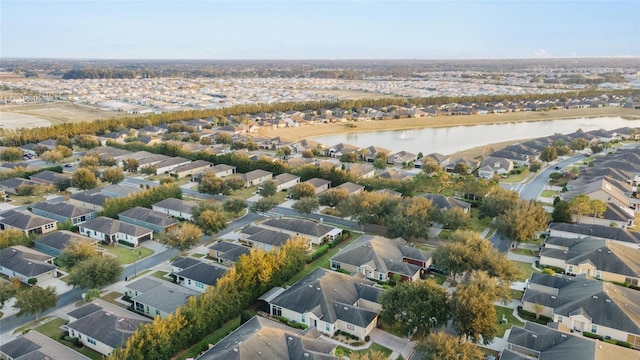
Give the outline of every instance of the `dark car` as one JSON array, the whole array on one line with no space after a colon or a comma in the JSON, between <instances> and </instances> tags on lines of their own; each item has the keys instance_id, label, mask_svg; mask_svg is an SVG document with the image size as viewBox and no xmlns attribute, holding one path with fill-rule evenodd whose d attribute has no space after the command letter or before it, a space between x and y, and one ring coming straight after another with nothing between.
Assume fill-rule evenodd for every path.
<instances>
[{"instance_id":1,"label":"dark car","mask_svg":"<svg viewBox=\"0 0 640 360\"><path fill-rule=\"evenodd\" d=\"M71 164L65 164L64 167L66 168L70 168L74 166Z\"/></svg>"}]
</instances>

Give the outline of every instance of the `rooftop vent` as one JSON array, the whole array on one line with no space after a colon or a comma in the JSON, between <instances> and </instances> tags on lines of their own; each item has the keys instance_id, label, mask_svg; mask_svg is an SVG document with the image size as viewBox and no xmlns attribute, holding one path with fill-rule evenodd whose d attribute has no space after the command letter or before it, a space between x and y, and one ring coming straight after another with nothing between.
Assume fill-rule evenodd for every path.
<instances>
[{"instance_id":1,"label":"rooftop vent","mask_svg":"<svg viewBox=\"0 0 640 360\"><path fill-rule=\"evenodd\" d=\"M345 306L344 309L345 311L348 310L348 307Z\"/></svg>"},{"instance_id":2,"label":"rooftop vent","mask_svg":"<svg viewBox=\"0 0 640 360\"><path fill-rule=\"evenodd\" d=\"M293 339L290 335L288 338L288 341L292 341Z\"/></svg>"},{"instance_id":3,"label":"rooftop vent","mask_svg":"<svg viewBox=\"0 0 640 360\"><path fill-rule=\"evenodd\" d=\"M271 346L271 343L269 342L267 342L267 346Z\"/></svg>"},{"instance_id":4,"label":"rooftop vent","mask_svg":"<svg viewBox=\"0 0 640 360\"><path fill-rule=\"evenodd\" d=\"M566 338L568 336L565 334L561 334L562 339L563 338Z\"/></svg>"},{"instance_id":5,"label":"rooftop vent","mask_svg":"<svg viewBox=\"0 0 640 360\"><path fill-rule=\"evenodd\" d=\"M537 335L535 334L530 335L534 338L537 338Z\"/></svg>"},{"instance_id":6,"label":"rooftop vent","mask_svg":"<svg viewBox=\"0 0 640 360\"><path fill-rule=\"evenodd\" d=\"M551 295L551 297L552 299L556 299L556 296L555 295Z\"/></svg>"},{"instance_id":7,"label":"rooftop vent","mask_svg":"<svg viewBox=\"0 0 640 360\"><path fill-rule=\"evenodd\" d=\"M238 352L239 351L238 348L234 348L233 350L234 352Z\"/></svg>"},{"instance_id":8,"label":"rooftop vent","mask_svg":"<svg viewBox=\"0 0 640 360\"><path fill-rule=\"evenodd\" d=\"M606 299L606 302L611 302L611 300L610 299Z\"/></svg>"}]
</instances>

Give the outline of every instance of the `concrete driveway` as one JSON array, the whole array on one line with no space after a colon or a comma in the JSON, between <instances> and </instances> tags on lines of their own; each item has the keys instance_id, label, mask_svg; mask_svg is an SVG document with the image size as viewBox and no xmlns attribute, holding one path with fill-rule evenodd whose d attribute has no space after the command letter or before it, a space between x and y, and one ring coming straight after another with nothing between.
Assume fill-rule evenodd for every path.
<instances>
[{"instance_id":1,"label":"concrete driveway","mask_svg":"<svg viewBox=\"0 0 640 360\"><path fill-rule=\"evenodd\" d=\"M36 285L42 288L45 288L49 286L53 286L56 290L57 294L60 295L69 291L73 289L73 287L65 282L58 278L51 278L53 279L48 279L42 282L40 282Z\"/></svg>"},{"instance_id":2,"label":"concrete driveway","mask_svg":"<svg viewBox=\"0 0 640 360\"><path fill-rule=\"evenodd\" d=\"M389 333L377 328L376 328L371 331L370 336L371 341L375 342L387 348L391 349L394 353L399 354L405 359L409 359L411 354L414 350L416 343L399 337ZM389 357L393 359L393 354Z\"/></svg>"}]
</instances>

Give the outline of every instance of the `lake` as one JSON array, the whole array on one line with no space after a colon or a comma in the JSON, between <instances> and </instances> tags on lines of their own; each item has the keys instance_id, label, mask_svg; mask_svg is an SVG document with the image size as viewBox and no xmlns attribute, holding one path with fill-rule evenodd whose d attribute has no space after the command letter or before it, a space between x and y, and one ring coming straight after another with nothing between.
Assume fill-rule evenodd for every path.
<instances>
[{"instance_id":1,"label":"lake","mask_svg":"<svg viewBox=\"0 0 640 360\"><path fill-rule=\"evenodd\" d=\"M587 131L602 129L609 130L625 127L640 127L640 120L629 120L618 117L599 117L597 118L584 118L528 122L518 122L480 125L384 131L351 133L315 137L312 139L329 147L339 143L348 143L359 147L378 146L397 152L403 150L417 154L421 151L424 155L435 152L446 154L451 154L473 148L501 142L550 136L556 133L571 133L581 129Z\"/></svg>"}]
</instances>

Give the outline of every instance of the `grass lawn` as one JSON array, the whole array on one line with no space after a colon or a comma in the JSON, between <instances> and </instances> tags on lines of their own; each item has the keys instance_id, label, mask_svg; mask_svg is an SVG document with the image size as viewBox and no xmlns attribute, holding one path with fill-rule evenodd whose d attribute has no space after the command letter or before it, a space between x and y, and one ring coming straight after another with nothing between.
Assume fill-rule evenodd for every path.
<instances>
[{"instance_id":1,"label":"grass lawn","mask_svg":"<svg viewBox=\"0 0 640 360\"><path fill-rule=\"evenodd\" d=\"M135 249L119 245L115 246L106 246L102 244L98 244L98 246L104 249L111 254L116 256L121 264L124 265L130 264L137 260L140 260L149 256L153 254L154 251L145 247L139 247Z\"/></svg>"},{"instance_id":2,"label":"grass lawn","mask_svg":"<svg viewBox=\"0 0 640 360\"><path fill-rule=\"evenodd\" d=\"M356 233L351 233L351 237L341 243L337 246L332 248L324 255L318 258L312 262L308 264L297 274L293 278L288 281L288 286L293 284L307 275L317 267L329 268L330 264L329 259L333 256L342 248L346 247L346 246L360 237L360 234Z\"/></svg>"},{"instance_id":3,"label":"grass lawn","mask_svg":"<svg viewBox=\"0 0 640 360\"><path fill-rule=\"evenodd\" d=\"M115 300L118 299L122 297L123 295L123 293L117 292L114 291L101 297L101 299L116 305L118 306L122 306L124 305L120 303Z\"/></svg>"},{"instance_id":4,"label":"grass lawn","mask_svg":"<svg viewBox=\"0 0 640 360\"><path fill-rule=\"evenodd\" d=\"M19 196L11 194L8 194L6 198L11 200L10 204L12 205L19 206L32 204L46 200L41 196Z\"/></svg>"},{"instance_id":5,"label":"grass lawn","mask_svg":"<svg viewBox=\"0 0 640 360\"><path fill-rule=\"evenodd\" d=\"M487 217L483 218L484 219L479 219L479 210L475 208L471 209L471 216L470 229L481 233L483 231L491 224L491 218Z\"/></svg>"},{"instance_id":6,"label":"grass lawn","mask_svg":"<svg viewBox=\"0 0 640 360\"><path fill-rule=\"evenodd\" d=\"M525 292L513 289L510 289L510 295L512 300L521 300L524 293Z\"/></svg>"},{"instance_id":7,"label":"grass lawn","mask_svg":"<svg viewBox=\"0 0 640 360\"><path fill-rule=\"evenodd\" d=\"M153 277L167 281L170 281L165 277L168 273L169 272L161 271L157 271L151 274Z\"/></svg>"},{"instance_id":8,"label":"grass lawn","mask_svg":"<svg viewBox=\"0 0 640 360\"><path fill-rule=\"evenodd\" d=\"M522 326L525 324L517 320L513 315L513 309L500 306L494 306L496 310L496 325L499 330L498 333L498 337L503 337L506 330L510 328L514 325L518 326ZM507 322L501 324L500 321L503 317L503 316L507 318Z\"/></svg>"},{"instance_id":9,"label":"grass lawn","mask_svg":"<svg viewBox=\"0 0 640 360\"><path fill-rule=\"evenodd\" d=\"M230 333L240 326L240 317L237 317L226 323L219 329L215 331L191 347L181 354L175 358L182 360L189 358L194 358L202 352L208 349L208 344L215 344Z\"/></svg>"},{"instance_id":10,"label":"grass lawn","mask_svg":"<svg viewBox=\"0 0 640 360\"><path fill-rule=\"evenodd\" d=\"M205 254L193 253L195 254L191 254L192 257L197 258L201 258L205 256Z\"/></svg>"},{"instance_id":11,"label":"grass lawn","mask_svg":"<svg viewBox=\"0 0 640 360\"><path fill-rule=\"evenodd\" d=\"M516 265L520 272L520 276L518 276L516 280L520 281L524 281L529 278L531 274L535 272L537 273L540 271L535 270L531 265L530 263L512 261Z\"/></svg>"},{"instance_id":12,"label":"grass lawn","mask_svg":"<svg viewBox=\"0 0 640 360\"><path fill-rule=\"evenodd\" d=\"M501 179L500 183L517 183L523 181L530 173L527 167L523 166L516 169L522 170L520 174L509 175L507 179Z\"/></svg>"},{"instance_id":13,"label":"grass lawn","mask_svg":"<svg viewBox=\"0 0 640 360\"><path fill-rule=\"evenodd\" d=\"M524 255L529 256L537 256L538 254L538 252L533 250L520 248L515 248L517 249L510 249L510 251L516 254Z\"/></svg>"},{"instance_id":14,"label":"grass lawn","mask_svg":"<svg viewBox=\"0 0 640 360\"><path fill-rule=\"evenodd\" d=\"M436 282L437 284L442 285L447 279L447 277L443 275L431 272L429 273L427 273L426 278L429 279L433 278Z\"/></svg>"},{"instance_id":15,"label":"grass lawn","mask_svg":"<svg viewBox=\"0 0 640 360\"><path fill-rule=\"evenodd\" d=\"M444 239L444 240L452 238L451 237L452 231L450 230L446 230L442 229L438 236L440 239Z\"/></svg>"},{"instance_id":16,"label":"grass lawn","mask_svg":"<svg viewBox=\"0 0 640 360\"><path fill-rule=\"evenodd\" d=\"M80 348L82 349L76 347L70 343L61 339L62 335L66 332L58 328L65 324L66 320L60 318L56 318L34 329L35 330L57 342L74 350L77 351L91 359L99 360L104 359L103 355L93 350L86 347Z\"/></svg>"},{"instance_id":17,"label":"grass lawn","mask_svg":"<svg viewBox=\"0 0 640 360\"><path fill-rule=\"evenodd\" d=\"M388 324L383 322L379 319L378 320L378 326L383 330L389 333L397 336L402 338L406 338L406 335L401 328L399 322L396 322L392 324Z\"/></svg>"},{"instance_id":18,"label":"grass lawn","mask_svg":"<svg viewBox=\"0 0 640 360\"><path fill-rule=\"evenodd\" d=\"M559 193L557 191L551 190L543 190L540 195L540 196L545 197L554 197L558 195Z\"/></svg>"},{"instance_id":19,"label":"grass lawn","mask_svg":"<svg viewBox=\"0 0 640 360\"><path fill-rule=\"evenodd\" d=\"M257 186L251 186L253 187L245 188L241 189L233 192L231 195L232 196L240 198L245 199L245 200L255 195L257 190ZM286 197L286 192L285 195Z\"/></svg>"},{"instance_id":20,"label":"grass lawn","mask_svg":"<svg viewBox=\"0 0 640 360\"><path fill-rule=\"evenodd\" d=\"M385 358L389 357L393 351L385 347L376 343L372 343L368 349L362 350L353 351L349 349L342 346L338 346L335 352L337 356L346 355L344 356L349 356L352 354L361 354L366 355L367 360L369 355L374 352L379 352L383 353Z\"/></svg>"},{"instance_id":21,"label":"grass lawn","mask_svg":"<svg viewBox=\"0 0 640 360\"><path fill-rule=\"evenodd\" d=\"M44 335L53 339L57 339L65 332L59 328L66 323L66 320L57 317L53 319L42 325L41 325L34 329Z\"/></svg>"}]
</instances>

